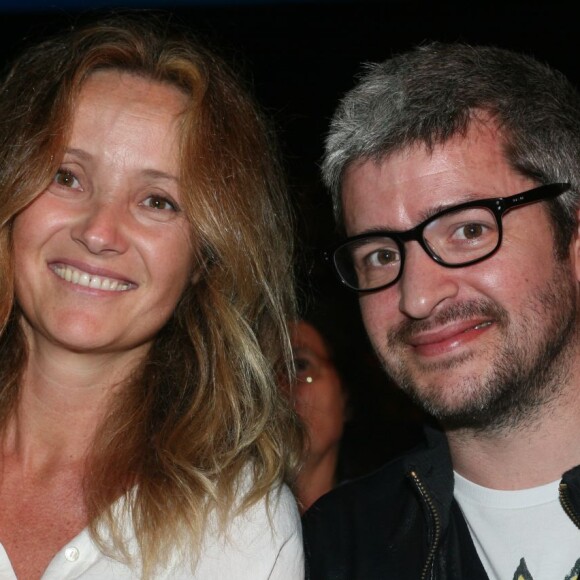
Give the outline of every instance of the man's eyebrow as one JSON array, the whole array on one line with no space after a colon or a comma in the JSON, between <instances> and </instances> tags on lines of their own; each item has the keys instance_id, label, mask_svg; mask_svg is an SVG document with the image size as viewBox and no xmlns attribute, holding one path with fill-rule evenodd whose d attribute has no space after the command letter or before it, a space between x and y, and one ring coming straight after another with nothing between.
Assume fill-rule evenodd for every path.
<instances>
[{"instance_id":1,"label":"man's eyebrow","mask_svg":"<svg viewBox=\"0 0 580 580\"><path fill-rule=\"evenodd\" d=\"M474 193L464 195L461 199L440 203L425 209L418 213L418 220L412 227L404 230L400 229L392 229L388 227L376 226L367 229L356 235L373 235L385 232L394 233L392 234L402 233L410 230L439 213L468 202L487 199L480 194Z\"/></svg>"},{"instance_id":2,"label":"man's eyebrow","mask_svg":"<svg viewBox=\"0 0 580 580\"><path fill-rule=\"evenodd\" d=\"M474 193L464 194L461 199L456 199L452 201L439 203L419 213L419 219L416 225L422 223L437 214L463 204L474 201L485 199L481 194Z\"/></svg>"}]
</instances>

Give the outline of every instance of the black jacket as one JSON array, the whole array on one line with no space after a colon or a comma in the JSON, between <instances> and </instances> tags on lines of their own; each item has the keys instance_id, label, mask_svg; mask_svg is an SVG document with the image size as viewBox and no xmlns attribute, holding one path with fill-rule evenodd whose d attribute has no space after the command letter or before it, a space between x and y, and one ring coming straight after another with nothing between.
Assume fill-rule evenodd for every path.
<instances>
[{"instance_id":1,"label":"black jacket","mask_svg":"<svg viewBox=\"0 0 580 580\"><path fill-rule=\"evenodd\" d=\"M453 497L453 474L451 460L445 436L439 431L427 429L427 444L397 459L370 475L340 486L316 502L304 516L303 523L308 579L313 580L488 580L487 575L480 561L460 509ZM576 515L580 501L580 467L565 473L561 486L561 499L565 510L579 528L580 521Z\"/></svg>"}]
</instances>

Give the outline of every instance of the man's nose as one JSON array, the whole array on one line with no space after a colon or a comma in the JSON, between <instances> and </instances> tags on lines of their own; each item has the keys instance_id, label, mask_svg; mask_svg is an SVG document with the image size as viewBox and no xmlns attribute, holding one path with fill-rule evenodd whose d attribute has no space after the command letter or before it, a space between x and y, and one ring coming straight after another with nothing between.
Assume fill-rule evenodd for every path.
<instances>
[{"instance_id":1,"label":"man's nose","mask_svg":"<svg viewBox=\"0 0 580 580\"><path fill-rule=\"evenodd\" d=\"M398 284L400 293L399 306L400 311L414 319L423 319L429 317L441 303L456 296L459 289L456 270L442 266L429 257L418 242L408 242L406 248L405 262L403 272Z\"/></svg>"},{"instance_id":2,"label":"man's nose","mask_svg":"<svg viewBox=\"0 0 580 580\"><path fill-rule=\"evenodd\" d=\"M113 200L95 200L82 211L71 231L72 239L86 247L88 251L94 254L113 253L123 253L128 248L128 239L126 233L127 210Z\"/></svg>"}]
</instances>

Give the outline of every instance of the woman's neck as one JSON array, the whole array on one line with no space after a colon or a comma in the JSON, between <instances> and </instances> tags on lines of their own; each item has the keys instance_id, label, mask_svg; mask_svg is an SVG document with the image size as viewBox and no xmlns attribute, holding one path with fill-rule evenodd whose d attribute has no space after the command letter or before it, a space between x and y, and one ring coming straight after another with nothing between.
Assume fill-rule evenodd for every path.
<instances>
[{"instance_id":1,"label":"woman's neck","mask_svg":"<svg viewBox=\"0 0 580 580\"><path fill-rule=\"evenodd\" d=\"M45 342L29 341L28 358L19 389L18 403L4 430L4 451L19 457L22 462L34 469L33 465L67 463L81 461L84 457L117 386L125 382L144 355L136 352L95 354L91 353L74 353Z\"/></svg>"},{"instance_id":2,"label":"woman's neck","mask_svg":"<svg viewBox=\"0 0 580 580\"><path fill-rule=\"evenodd\" d=\"M338 458L338 447L334 447L327 451L324 455L316 457L308 457L304 465L297 478L297 494L299 501L301 514L303 513L320 497L330 491L334 486L336 482L336 470Z\"/></svg>"}]
</instances>

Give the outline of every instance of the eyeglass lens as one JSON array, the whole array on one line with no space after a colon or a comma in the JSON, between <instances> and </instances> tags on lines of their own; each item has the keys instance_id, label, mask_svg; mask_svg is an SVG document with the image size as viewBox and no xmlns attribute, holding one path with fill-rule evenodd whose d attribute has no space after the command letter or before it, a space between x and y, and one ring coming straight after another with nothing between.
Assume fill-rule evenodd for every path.
<instances>
[{"instance_id":1,"label":"eyeglass lens","mask_svg":"<svg viewBox=\"0 0 580 580\"><path fill-rule=\"evenodd\" d=\"M456 266L479 260L495 251L499 242L500 235L499 226L495 215L490 209L483 207L471 207L445 213L426 223L422 233L423 247L433 259L445 265ZM373 237L355 240L340 247L335 254L335 264L340 274L348 285L360 289L372 289L389 284L398 277L402 262L400 247L396 240L390 237Z\"/></svg>"}]
</instances>

